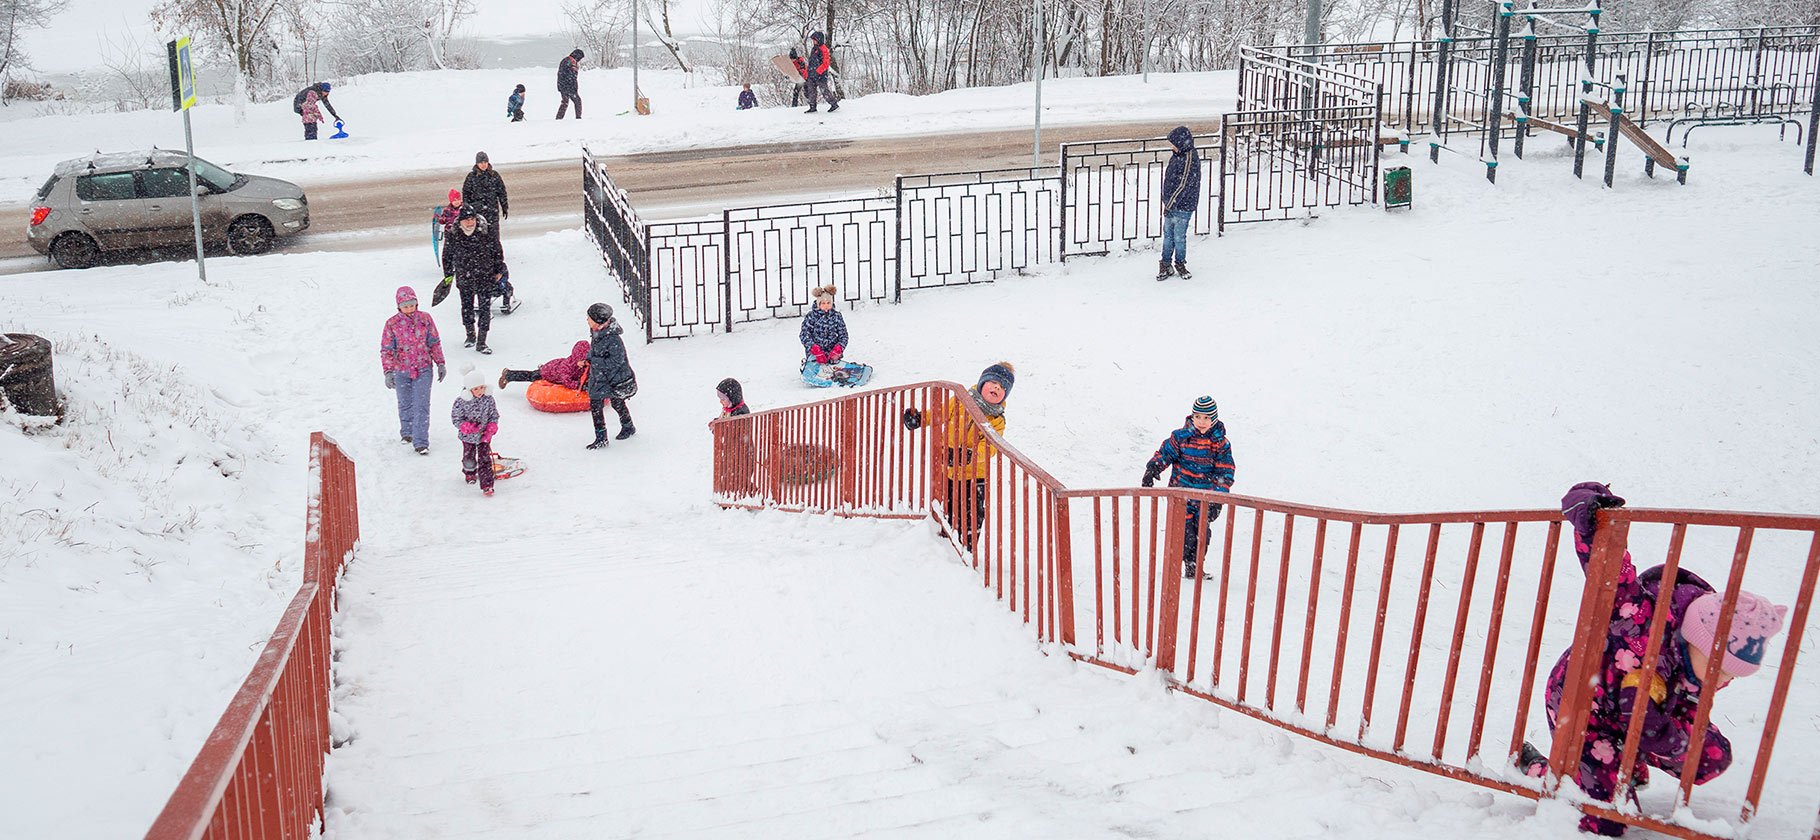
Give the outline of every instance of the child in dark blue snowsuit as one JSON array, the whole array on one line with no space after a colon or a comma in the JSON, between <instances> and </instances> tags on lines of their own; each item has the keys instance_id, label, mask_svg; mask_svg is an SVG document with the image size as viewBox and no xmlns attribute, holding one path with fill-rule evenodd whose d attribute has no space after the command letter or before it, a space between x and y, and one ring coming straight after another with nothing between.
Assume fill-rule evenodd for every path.
<instances>
[{"instance_id":1,"label":"child in dark blue snowsuit","mask_svg":"<svg viewBox=\"0 0 1820 840\"><path fill-rule=\"evenodd\" d=\"M513 122L524 121L523 107L525 99L525 88L524 84L518 84L508 100L507 114Z\"/></svg>"},{"instance_id":2,"label":"child in dark blue snowsuit","mask_svg":"<svg viewBox=\"0 0 1820 840\"><path fill-rule=\"evenodd\" d=\"M1159 205L1163 216L1163 248L1157 280L1169 278L1172 270L1185 280L1192 277L1185 262L1187 226L1199 203L1201 166L1199 157L1193 143L1193 133L1185 126L1178 126L1167 136L1175 150L1166 166Z\"/></svg>"},{"instance_id":3,"label":"child in dark blue snowsuit","mask_svg":"<svg viewBox=\"0 0 1820 840\"><path fill-rule=\"evenodd\" d=\"M614 318L612 308L603 302L596 302L587 309L588 325L591 331L590 345L587 357L588 370L586 385L595 433L594 441L585 448L592 450L601 449L608 445L603 409L603 404L610 404L617 414L621 427L615 439L624 440L636 433L626 401L637 393L637 384L621 335L623 328Z\"/></svg>"},{"instance_id":4,"label":"child in dark blue snowsuit","mask_svg":"<svg viewBox=\"0 0 1820 840\"><path fill-rule=\"evenodd\" d=\"M738 95L737 110L755 109L758 104L756 94L752 91L750 83L743 85L742 92Z\"/></svg>"},{"instance_id":5,"label":"child in dark blue snowsuit","mask_svg":"<svg viewBox=\"0 0 1820 840\"><path fill-rule=\"evenodd\" d=\"M833 284L813 289L815 304L805 316L798 336L808 357L821 364L830 364L840 362L849 339L843 316L833 308L837 289Z\"/></svg>"},{"instance_id":6,"label":"child in dark blue snowsuit","mask_svg":"<svg viewBox=\"0 0 1820 840\"><path fill-rule=\"evenodd\" d=\"M1171 433L1148 463L1142 481L1143 487L1152 487L1165 467L1173 466L1168 486L1228 492L1235 479L1235 464L1224 426L1218 419L1217 404L1210 396L1202 396L1195 401L1183 427ZM1212 502L1188 501L1184 508L1184 577L1192 577L1197 573L1196 553L1203 536L1210 533L1212 523L1221 513L1223 506ZM1203 506L1208 509L1203 517Z\"/></svg>"}]
</instances>

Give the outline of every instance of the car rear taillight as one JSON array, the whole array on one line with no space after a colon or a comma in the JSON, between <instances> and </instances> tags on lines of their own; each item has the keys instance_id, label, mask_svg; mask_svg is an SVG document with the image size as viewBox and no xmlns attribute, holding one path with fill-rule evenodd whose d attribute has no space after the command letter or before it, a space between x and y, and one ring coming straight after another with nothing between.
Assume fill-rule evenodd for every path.
<instances>
[{"instance_id":1,"label":"car rear taillight","mask_svg":"<svg viewBox=\"0 0 1820 840\"><path fill-rule=\"evenodd\" d=\"M36 226L43 222L51 212L51 208L41 206L33 208L30 223L31 226Z\"/></svg>"}]
</instances>

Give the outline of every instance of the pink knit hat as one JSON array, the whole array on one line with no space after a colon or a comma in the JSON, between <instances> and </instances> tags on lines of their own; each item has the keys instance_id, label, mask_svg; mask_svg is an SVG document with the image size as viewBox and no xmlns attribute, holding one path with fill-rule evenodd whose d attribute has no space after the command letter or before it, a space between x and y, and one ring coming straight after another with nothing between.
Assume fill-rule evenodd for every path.
<instances>
[{"instance_id":1,"label":"pink knit hat","mask_svg":"<svg viewBox=\"0 0 1820 840\"><path fill-rule=\"evenodd\" d=\"M1757 671L1762 663L1768 638L1781 630L1788 607L1773 605L1767 598L1745 591L1740 591L1737 598L1721 670L1734 676L1747 676ZM1701 596L1688 605L1681 628L1681 634L1688 644L1706 653L1712 650L1724 596L1715 592Z\"/></svg>"}]
</instances>

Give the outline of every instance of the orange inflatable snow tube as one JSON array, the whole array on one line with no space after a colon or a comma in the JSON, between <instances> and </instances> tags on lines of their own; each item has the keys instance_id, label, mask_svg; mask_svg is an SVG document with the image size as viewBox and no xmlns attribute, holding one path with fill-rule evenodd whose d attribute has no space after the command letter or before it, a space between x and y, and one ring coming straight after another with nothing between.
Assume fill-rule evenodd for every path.
<instances>
[{"instance_id":1,"label":"orange inflatable snow tube","mask_svg":"<svg viewBox=\"0 0 1820 840\"><path fill-rule=\"evenodd\" d=\"M559 413L587 411L590 405L587 392L571 389L540 379L530 384L526 392L526 398L533 408L547 412Z\"/></svg>"}]
</instances>

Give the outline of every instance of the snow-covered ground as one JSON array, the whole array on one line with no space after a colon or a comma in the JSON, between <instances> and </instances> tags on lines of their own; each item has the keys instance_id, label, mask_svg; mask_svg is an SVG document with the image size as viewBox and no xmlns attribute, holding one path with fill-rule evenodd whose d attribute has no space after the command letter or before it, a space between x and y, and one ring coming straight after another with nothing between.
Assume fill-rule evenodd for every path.
<instances>
[{"instance_id":1,"label":"snow-covered ground","mask_svg":"<svg viewBox=\"0 0 1820 840\"><path fill-rule=\"evenodd\" d=\"M794 322L630 349L640 382L636 438L589 453L586 415L538 415L510 388L497 447L530 467L488 500L460 482L453 432L439 420L457 389L437 386L430 458L401 447L373 347L398 284L427 291L437 272L419 250L215 259L205 288L185 263L0 277L0 329L52 336L70 420L26 435L10 416L0 434L0 835L26 837L132 837L151 822L299 583L307 432L325 429L358 461L364 543L344 588L337 708L347 745L332 758L330 831L337 837L526 836L541 821L547 836L708 835L1097 836L1124 833L1404 836L1467 832L1511 837L1570 832L1571 815L1327 751L1134 681L1047 658L918 525L718 511L706 501L714 382L735 375L757 408L815 398L797 382ZM848 313L853 356L878 366L878 385L972 377L998 358L1018 365L1009 435L1068 486L1128 485L1198 393L1219 398L1245 493L1376 511L1550 506L1573 480L1605 479L1639 506L1820 511L1820 386L1811 325L1820 307L1817 183L1800 173L1796 148L1748 127L1703 133L1688 186L1641 178L1641 160L1627 154L1617 190L1574 180L1553 144L1486 184L1477 165L1415 162L1416 208L1404 214L1362 208L1191 241L1195 280L1154 283L1154 252L1075 261L985 287L932 291ZM507 243L524 309L495 323L491 358L452 348L450 365L533 367L584 336L583 307L620 298L584 237L572 231ZM728 113L700 133L618 134L631 149L761 140L802 129L793 115ZM1820 705L1790 706L1781 748L1796 757L1820 754ZM1803 792L1756 828L1755 837L1807 836L1814 796ZM849 125L926 129L922 100L903 100ZM18 121L0 151L13 173L33 156L38 121ZM236 145L252 158L289 139L289 113L279 128L251 128ZM1008 119L1029 89L965 92ZM1746 583L1786 579L1797 557L1762 556ZM128 114L84 125L126 142L147 128ZM1160 96L1131 106L1161 113L1195 106ZM449 303L433 310L446 337L461 332ZM1176 92L1231 86L1192 76ZM1723 558L1687 557L1702 572Z\"/></svg>"},{"instance_id":2,"label":"snow-covered ground","mask_svg":"<svg viewBox=\"0 0 1820 840\"><path fill-rule=\"evenodd\" d=\"M246 124L235 127L231 104L200 105L192 113L197 155L237 171L317 182L471 164L475 150L486 150L495 163L576 158L582 145L607 155L706 147L829 140L1030 127L1034 115L1032 85L961 89L923 97L881 93L844 101L839 113L810 116L788 106L736 111L737 86L688 87L681 72L642 70L638 84L652 103L652 115L632 115L631 70L584 70L580 82L587 118L556 121L553 69L527 68L366 75L334 82L331 99L352 137L305 142L289 99L248 106ZM0 146L0 201L26 201L58 162L96 151L184 147L182 116L159 110L112 114L34 116L42 103L21 103L0 112L7 139ZM1233 71L1153 76L1147 85L1135 76L1050 80L1043 87L1044 121L1049 124L1105 122L1111 120L1213 120L1234 101ZM528 86L525 123L505 119L505 99L520 82ZM759 91L769 79L752 79Z\"/></svg>"}]
</instances>

